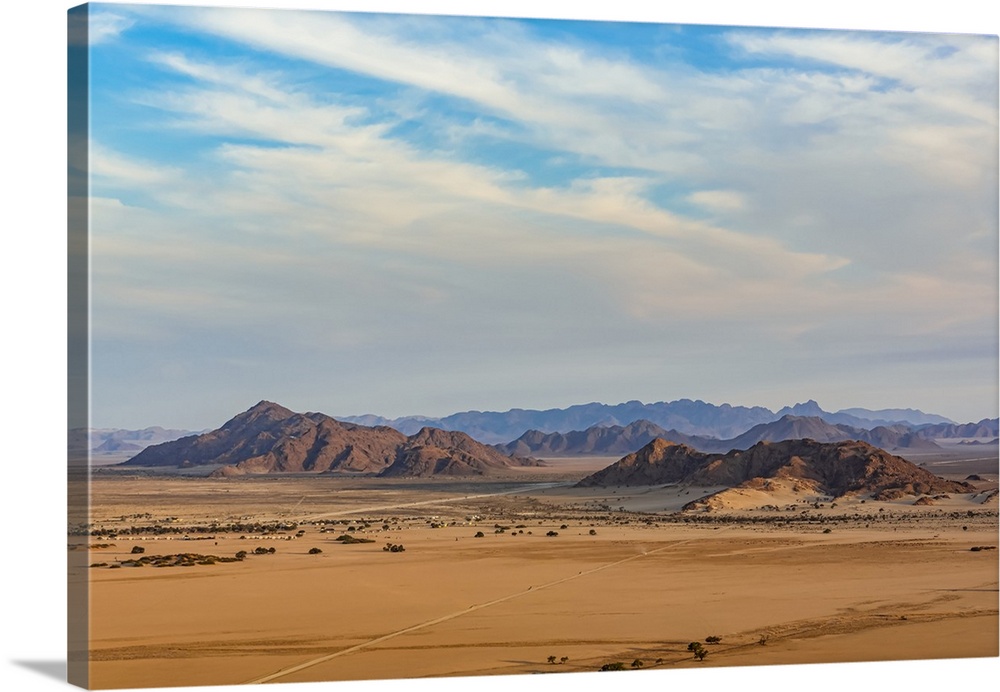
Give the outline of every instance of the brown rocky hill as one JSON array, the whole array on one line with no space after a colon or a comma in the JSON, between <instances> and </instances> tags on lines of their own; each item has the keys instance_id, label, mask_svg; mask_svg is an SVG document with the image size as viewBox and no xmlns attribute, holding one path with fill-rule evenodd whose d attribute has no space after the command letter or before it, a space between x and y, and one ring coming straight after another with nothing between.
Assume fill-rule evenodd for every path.
<instances>
[{"instance_id":1,"label":"brown rocky hill","mask_svg":"<svg viewBox=\"0 0 1000 692\"><path fill-rule=\"evenodd\" d=\"M425 427L411 437L398 449L395 461L379 475L386 477L406 476L421 477L435 475L464 476L475 475L486 475L519 466L540 465L538 461L509 456L476 441L464 433Z\"/></svg>"},{"instance_id":2,"label":"brown rocky hill","mask_svg":"<svg viewBox=\"0 0 1000 692\"><path fill-rule=\"evenodd\" d=\"M757 487L766 479L777 479L800 482L814 490L835 497L847 495L870 495L878 499L935 493L967 493L975 490L967 483L944 480L902 458L861 441L825 443L809 439L761 442L745 450L733 450L725 454L713 454L698 452L686 446L658 438L636 452L579 482L577 487L605 487L619 485L687 484L697 486Z\"/></svg>"},{"instance_id":3,"label":"brown rocky hill","mask_svg":"<svg viewBox=\"0 0 1000 692\"><path fill-rule=\"evenodd\" d=\"M378 475L397 465L391 475L466 475L538 462L508 458L468 438L461 440L450 433L428 429L410 438L387 426L369 427L340 421L321 413L297 413L272 402L262 401L213 431L149 447L123 464L127 466L166 467L219 466L212 475L218 477L272 473L321 473L326 472L366 475ZM452 456L459 465L406 465L405 460L423 448L423 458Z\"/></svg>"}]
</instances>

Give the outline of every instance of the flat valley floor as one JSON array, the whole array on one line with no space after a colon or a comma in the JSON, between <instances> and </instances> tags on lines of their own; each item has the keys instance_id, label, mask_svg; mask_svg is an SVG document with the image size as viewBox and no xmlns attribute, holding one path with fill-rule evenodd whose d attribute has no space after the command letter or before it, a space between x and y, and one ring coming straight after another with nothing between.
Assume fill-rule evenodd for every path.
<instances>
[{"instance_id":1,"label":"flat valley floor","mask_svg":"<svg viewBox=\"0 0 1000 692\"><path fill-rule=\"evenodd\" d=\"M913 506L913 497L893 502L849 501L790 496L763 510L754 498L724 514L673 515L680 506L705 491L681 487L573 489L570 483L613 459L567 459L502 480L396 480L293 477L218 480L153 477L111 471L95 474L90 484L92 535L70 535L71 579L90 580L90 687L120 688L594 671L610 664L643 669L998 656L997 503L980 501L997 484L996 457L991 458L968 461L956 455L926 462L931 471L958 479L975 470L983 476L976 497L941 498L931 505ZM199 555L172 566L129 566L140 557ZM699 662L687 648L692 641L702 642L708 654ZM249 553L242 561L222 562L241 550ZM341 535L375 542L345 542Z\"/></svg>"}]
</instances>

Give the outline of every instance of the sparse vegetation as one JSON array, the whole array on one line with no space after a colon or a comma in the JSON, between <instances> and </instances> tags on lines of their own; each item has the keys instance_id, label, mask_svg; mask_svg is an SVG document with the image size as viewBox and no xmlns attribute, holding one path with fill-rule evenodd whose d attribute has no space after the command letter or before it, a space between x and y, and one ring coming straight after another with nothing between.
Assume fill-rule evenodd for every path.
<instances>
[{"instance_id":1,"label":"sparse vegetation","mask_svg":"<svg viewBox=\"0 0 1000 692\"><path fill-rule=\"evenodd\" d=\"M375 543L374 539L365 538L361 538L353 536L347 534L343 534L334 540L345 544Z\"/></svg>"},{"instance_id":2,"label":"sparse vegetation","mask_svg":"<svg viewBox=\"0 0 1000 692\"><path fill-rule=\"evenodd\" d=\"M706 643L710 643L712 644L721 642L721 636L713 635L705 638Z\"/></svg>"},{"instance_id":3,"label":"sparse vegetation","mask_svg":"<svg viewBox=\"0 0 1000 692\"><path fill-rule=\"evenodd\" d=\"M603 665L600 669L601 672L608 671L620 671L625 670L625 664L622 662L611 662Z\"/></svg>"},{"instance_id":4,"label":"sparse vegetation","mask_svg":"<svg viewBox=\"0 0 1000 692\"><path fill-rule=\"evenodd\" d=\"M708 652L701 643L696 641L689 643L687 650L693 653L695 658L702 662L706 656Z\"/></svg>"},{"instance_id":5,"label":"sparse vegetation","mask_svg":"<svg viewBox=\"0 0 1000 692\"><path fill-rule=\"evenodd\" d=\"M383 547L383 551L396 553L405 551L404 545L400 544L396 544L388 543Z\"/></svg>"},{"instance_id":6,"label":"sparse vegetation","mask_svg":"<svg viewBox=\"0 0 1000 692\"><path fill-rule=\"evenodd\" d=\"M133 559L125 560L119 563L94 563L91 567L106 567L114 569L125 567L139 568L149 566L160 568L165 567L188 567L198 565L213 565L217 563L225 563L241 561L236 557L224 557L213 555L205 555L193 553L180 553L167 555L146 555Z\"/></svg>"}]
</instances>

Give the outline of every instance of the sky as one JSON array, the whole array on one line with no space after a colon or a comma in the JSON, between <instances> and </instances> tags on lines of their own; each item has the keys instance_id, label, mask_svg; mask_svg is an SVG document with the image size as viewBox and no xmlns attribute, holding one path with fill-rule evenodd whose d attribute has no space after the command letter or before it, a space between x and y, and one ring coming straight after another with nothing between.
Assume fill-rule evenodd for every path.
<instances>
[{"instance_id":1,"label":"sky","mask_svg":"<svg viewBox=\"0 0 1000 692\"><path fill-rule=\"evenodd\" d=\"M458 411L564 407L579 403L691 399L772 408L815 398L825 409L914 407L965 422L998 415L997 38L993 35L778 29L681 24L93 4L90 19L91 99L90 159L92 423L95 427L214 427L261 399L332 415L444 415Z\"/></svg>"}]
</instances>

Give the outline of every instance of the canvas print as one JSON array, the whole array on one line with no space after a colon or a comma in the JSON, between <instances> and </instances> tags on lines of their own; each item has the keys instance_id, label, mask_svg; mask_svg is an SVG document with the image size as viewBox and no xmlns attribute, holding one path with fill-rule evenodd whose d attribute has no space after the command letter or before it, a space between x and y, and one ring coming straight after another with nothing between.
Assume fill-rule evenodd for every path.
<instances>
[{"instance_id":1,"label":"canvas print","mask_svg":"<svg viewBox=\"0 0 1000 692\"><path fill-rule=\"evenodd\" d=\"M998 38L993 35L916 33L94 3L69 10L69 678L75 685L99 689L580 673L630 675L797 663L986 658L998 656Z\"/></svg>"}]
</instances>

